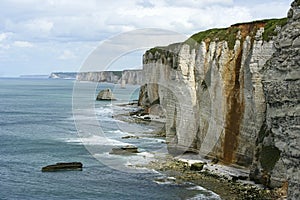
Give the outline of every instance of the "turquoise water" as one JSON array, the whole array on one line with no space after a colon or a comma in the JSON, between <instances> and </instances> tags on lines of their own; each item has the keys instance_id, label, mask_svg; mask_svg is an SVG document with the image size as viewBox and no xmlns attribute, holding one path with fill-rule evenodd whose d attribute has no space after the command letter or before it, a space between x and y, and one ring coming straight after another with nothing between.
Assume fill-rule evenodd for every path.
<instances>
[{"instance_id":1,"label":"turquoise water","mask_svg":"<svg viewBox=\"0 0 300 200\"><path fill-rule=\"evenodd\" d=\"M96 115L101 124L103 135L94 135L84 138L78 136L72 111L72 95L74 82L70 80L26 79L2 79L0 81L0 136L1 140L0 149L0 199L209 199L213 197L210 192L188 183L182 184L158 184L153 180L163 177L162 174L148 170L144 170L139 173L132 173L126 170L127 166L151 156L151 151L164 151L164 145L159 138L143 137L138 140L123 141L120 137L130 134L139 134L144 137L151 129L151 125L134 125L118 121L111 117L115 113L120 112L126 108L116 107L109 102L95 102L95 109ZM41 167L58 162L70 162L77 161L84 163L84 171L74 171L51 173L41 173ZM139 146L141 153L140 155L128 157L116 156L108 154L108 150L121 144L133 144ZM114 103L122 103L122 97L132 91L136 91L131 94L132 99L137 98L138 90L137 86L130 86L126 89L118 89L114 90L118 100ZM101 84L97 90L108 87L114 88L114 84ZM118 167L112 166L105 160L113 160L113 163L119 162ZM104 135L107 140L102 140ZM91 148L97 150L91 152Z\"/></svg>"}]
</instances>

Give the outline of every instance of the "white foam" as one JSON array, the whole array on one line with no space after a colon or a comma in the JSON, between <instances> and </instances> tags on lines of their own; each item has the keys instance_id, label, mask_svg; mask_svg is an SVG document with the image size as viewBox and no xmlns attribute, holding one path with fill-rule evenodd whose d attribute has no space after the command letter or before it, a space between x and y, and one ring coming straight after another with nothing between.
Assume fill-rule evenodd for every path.
<instances>
[{"instance_id":1,"label":"white foam","mask_svg":"<svg viewBox=\"0 0 300 200\"><path fill-rule=\"evenodd\" d=\"M109 133L120 134L124 135L122 134L130 134L128 132L124 132L120 130L116 130L112 131L106 131Z\"/></svg>"},{"instance_id":2,"label":"white foam","mask_svg":"<svg viewBox=\"0 0 300 200\"><path fill-rule=\"evenodd\" d=\"M115 140L108 138L100 136L96 136L94 135L89 137L83 138L79 138L81 137L75 138L67 138L66 137L65 142L70 143L78 144L83 145L95 145L110 146L129 145L129 143L121 142L117 140Z\"/></svg>"},{"instance_id":3,"label":"white foam","mask_svg":"<svg viewBox=\"0 0 300 200\"><path fill-rule=\"evenodd\" d=\"M142 152L137 154L138 155L149 158L153 158L154 156L154 154L152 153L146 152Z\"/></svg>"},{"instance_id":4,"label":"white foam","mask_svg":"<svg viewBox=\"0 0 300 200\"><path fill-rule=\"evenodd\" d=\"M213 200L221 200L221 199L218 195L214 196L208 196L204 194L199 194L194 197L187 199L190 200L208 200L206 199Z\"/></svg>"},{"instance_id":5,"label":"white foam","mask_svg":"<svg viewBox=\"0 0 300 200\"><path fill-rule=\"evenodd\" d=\"M201 191L206 193L204 194L199 194L194 197L190 198L189 200L207 199L214 200L221 200L220 196L213 192L208 190L203 187L196 185L198 186L193 186L186 189L189 190L196 190Z\"/></svg>"},{"instance_id":6,"label":"white foam","mask_svg":"<svg viewBox=\"0 0 300 200\"><path fill-rule=\"evenodd\" d=\"M189 190L195 190L204 191L208 191L206 189L202 187L197 185L198 186L193 186L186 189Z\"/></svg>"},{"instance_id":7,"label":"white foam","mask_svg":"<svg viewBox=\"0 0 300 200\"><path fill-rule=\"evenodd\" d=\"M106 108L102 107L100 108L95 110L95 113L98 115L103 116L112 115L113 113L113 109L111 108Z\"/></svg>"}]
</instances>

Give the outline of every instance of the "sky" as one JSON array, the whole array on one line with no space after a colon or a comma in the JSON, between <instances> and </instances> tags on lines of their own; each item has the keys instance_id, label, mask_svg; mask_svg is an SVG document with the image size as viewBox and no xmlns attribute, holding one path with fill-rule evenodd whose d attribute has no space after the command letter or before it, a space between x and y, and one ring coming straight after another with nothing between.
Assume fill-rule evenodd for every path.
<instances>
[{"instance_id":1,"label":"sky","mask_svg":"<svg viewBox=\"0 0 300 200\"><path fill-rule=\"evenodd\" d=\"M226 27L232 24L260 19L286 17L292 0L183 0L115 0L111 1L97 0L0 0L0 77L15 77L20 75L47 74L57 71L82 71L83 65L97 50L102 49L100 57L105 58L107 52L114 56L110 62L104 62L107 70L115 70L141 68L142 56L144 50L154 45L165 45L169 43L181 41L185 38L197 32L211 28ZM160 36L166 32L164 39L155 39ZM94 61L93 71L98 70L97 66ZM142 44L136 44L142 41L148 41ZM108 44L114 48L107 48ZM99 58L96 63L100 63ZM131 43L135 44L128 47Z\"/></svg>"}]
</instances>

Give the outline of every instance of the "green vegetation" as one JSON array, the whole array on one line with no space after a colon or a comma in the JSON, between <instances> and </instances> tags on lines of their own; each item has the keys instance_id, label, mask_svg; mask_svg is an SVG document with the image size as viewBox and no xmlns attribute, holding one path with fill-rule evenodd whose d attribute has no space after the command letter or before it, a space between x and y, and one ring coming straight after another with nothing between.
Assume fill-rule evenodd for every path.
<instances>
[{"instance_id":1,"label":"green vegetation","mask_svg":"<svg viewBox=\"0 0 300 200\"><path fill-rule=\"evenodd\" d=\"M242 31L240 27L245 26L249 26L249 30L247 27L245 31L249 33L247 35L251 36L255 35L258 28L259 27L255 25L257 24L265 24L264 29L265 29L263 35L263 40L268 41L273 38L272 37L277 35L276 28L278 26L282 27L283 26L287 23L287 18L282 18L280 19L269 19L259 20L251 22L241 23L235 24L228 28L219 28L211 29L197 33L191 36L185 43L194 46L198 43L198 44L203 41L220 41L224 40L228 42L228 47L233 50L236 39L238 31L244 32Z\"/></svg>"},{"instance_id":2,"label":"green vegetation","mask_svg":"<svg viewBox=\"0 0 300 200\"><path fill-rule=\"evenodd\" d=\"M220 41L224 40L228 42L228 45L230 49L233 49L236 39L237 34L239 30L237 27L232 27L228 28L224 28L216 29L212 29L197 33L193 35L186 41L184 42L186 43L193 46L202 41L209 39L209 41L216 40Z\"/></svg>"},{"instance_id":3,"label":"green vegetation","mask_svg":"<svg viewBox=\"0 0 300 200\"><path fill-rule=\"evenodd\" d=\"M193 49L197 46L203 41L207 43L207 44L212 41L227 41L229 49L233 49L236 41L238 32L241 31L242 41L247 36L254 37L257 31L260 27L264 27L264 32L262 36L264 41L270 41L273 37L277 35L277 31L276 27L283 27L287 22L287 18L283 18L279 19L266 19L249 22L235 24L227 28L217 28L211 29L197 33L193 35L183 43L190 45ZM179 45L177 42L176 44L172 44L166 47L154 47L147 51L148 52L154 54L157 52L161 53L166 52L174 52L174 48Z\"/></svg>"},{"instance_id":4,"label":"green vegetation","mask_svg":"<svg viewBox=\"0 0 300 200\"><path fill-rule=\"evenodd\" d=\"M271 40L273 36L276 36L278 32L276 31L276 27L278 26L283 27L287 22L287 18L282 18L280 19L273 19L267 20L266 24L265 25L263 36L263 40L266 41L267 41Z\"/></svg>"},{"instance_id":5,"label":"green vegetation","mask_svg":"<svg viewBox=\"0 0 300 200\"><path fill-rule=\"evenodd\" d=\"M173 52L173 53L175 52L175 48L179 46L182 43L175 43L171 44L167 46L160 46L152 48L146 51L153 54L154 56L155 52L159 52L157 53L169 52Z\"/></svg>"},{"instance_id":6,"label":"green vegetation","mask_svg":"<svg viewBox=\"0 0 300 200\"><path fill-rule=\"evenodd\" d=\"M146 51L153 54L154 56L155 52L157 52L162 53L166 47L156 47L152 48Z\"/></svg>"},{"instance_id":7,"label":"green vegetation","mask_svg":"<svg viewBox=\"0 0 300 200\"><path fill-rule=\"evenodd\" d=\"M112 71L115 76L121 77L122 75L122 71Z\"/></svg>"}]
</instances>

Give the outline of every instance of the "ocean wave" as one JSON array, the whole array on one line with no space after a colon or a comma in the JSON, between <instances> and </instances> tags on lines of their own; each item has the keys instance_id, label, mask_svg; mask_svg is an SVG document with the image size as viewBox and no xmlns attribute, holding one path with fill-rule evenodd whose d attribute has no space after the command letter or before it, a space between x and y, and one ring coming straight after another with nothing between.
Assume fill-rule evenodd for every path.
<instances>
[{"instance_id":1,"label":"ocean wave","mask_svg":"<svg viewBox=\"0 0 300 200\"><path fill-rule=\"evenodd\" d=\"M129 145L131 144L127 143L112 139L100 136L89 136L91 137L79 138L81 137L75 138L65 138L64 141L68 143L70 143L82 145L94 145L111 146Z\"/></svg>"},{"instance_id":2,"label":"ocean wave","mask_svg":"<svg viewBox=\"0 0 300 200\"><path fill-rule=\"evenodd\" d=\"M119 134L123 134L121 135L125 134L129 134L130 133L119 130L113 130L111 131L107 131L108 133Z\"/></svg>"},{"instance_id":3,"label":"ocean wave","mask_svg":"<svg viewBox=\"0 0 300 200\"><path fill-rule=\"evenodd\" d=\"M113 113L113 109L112 108L108 108L102 107L98 109L95 109L95 111L96 115L103 116L112 115Z\"/></svg>"},{"instance_id":4,"label":"ocean wave","mask_svg":"<svg viewBox=\"0 0 300 200\"><path fill-rule=\"evenodd\" d=\"M217 200L221 200L220 196L213 192L206 189L205 188L198 185L195 186L193 186L186 189L189 190L197 190L202 192L204 193L198 194L197 195L193 197L188 199L189 200L199 200L204 199Z\"/></svg>"}]
</instances>

